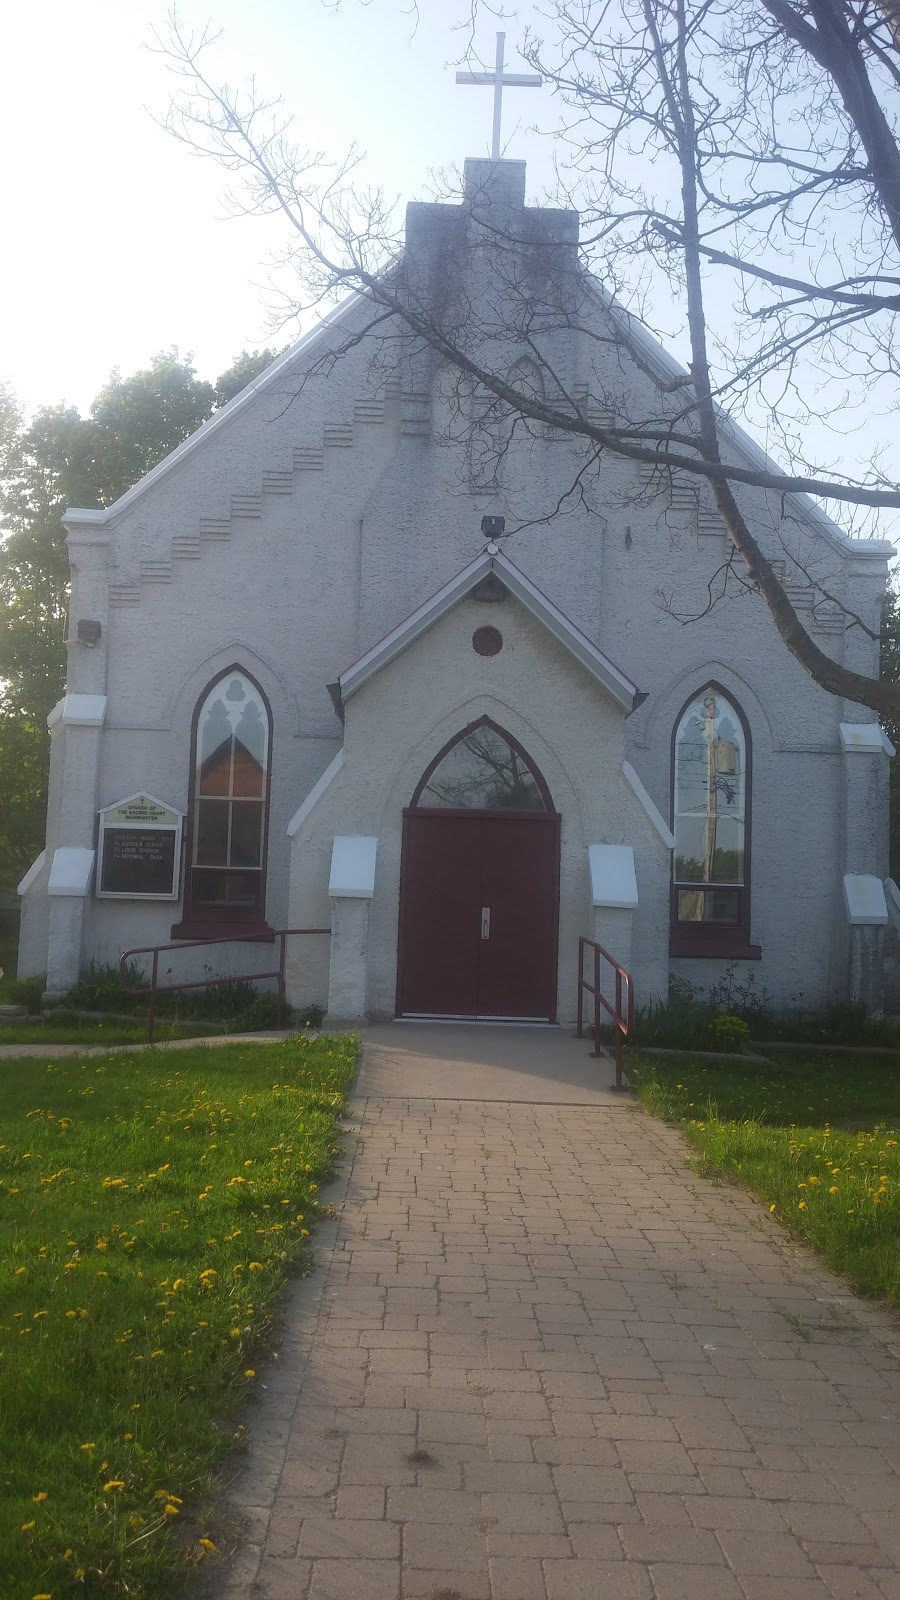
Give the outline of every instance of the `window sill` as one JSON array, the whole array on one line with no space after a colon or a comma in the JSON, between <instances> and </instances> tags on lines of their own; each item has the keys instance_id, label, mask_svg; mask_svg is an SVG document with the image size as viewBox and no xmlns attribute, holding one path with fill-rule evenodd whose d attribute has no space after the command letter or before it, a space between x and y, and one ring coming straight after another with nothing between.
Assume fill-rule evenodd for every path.
<instances>
[{"instance_id":1,"label":"window sill","mask_svg":"<svg viewBox=\"0 0 900 1600\"><path fill-rule=\"evenodd\" d=\"M727 959L760 960L762 956L761 946L751 943L742 929L715 926L691 927L680 925L671 928L669 951L671 957L704 959Z\"/></svg>"},{"instance_id":2,"label":"window sill","mask_svg":"<svg viewBox=\"0 0 900 1600\"><path fill-rule=\"evenodd\" d=\"M272 943L276 933L265 923L257 919L244 921L228 917L197 917L187 918L171 927L170 938L174 940L197 941L233 939Z\"/></svg>"}]
</instances>

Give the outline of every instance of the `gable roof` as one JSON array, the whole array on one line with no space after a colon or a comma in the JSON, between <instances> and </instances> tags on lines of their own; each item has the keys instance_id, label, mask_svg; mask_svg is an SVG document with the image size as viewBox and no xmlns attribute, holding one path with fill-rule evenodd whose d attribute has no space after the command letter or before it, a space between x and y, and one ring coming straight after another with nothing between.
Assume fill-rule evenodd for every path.
<instances>
[{"instance_id":1,"label":"gable roof","mask_svg":"<svg viewBox=\"0 0 900 1600\"><path fill-rule=\"evenodd\" d=\"M486 576L496 575L507 589L547 630L628 715L646 698L632 681L601 651L494 545L489 547L342 673L332 689L339 708L372 677L390 663L476 587Z\"/></svg>"},{"instance_id":2,"label":"gable roof","mask_svg":"<svg viewBox=\"0 0 900 1600\"><path fill-rule=\"evenodd\" d=\"M370 304L365 295L355 290L346 296L234 398L111 505L99 511L68 507L61 519L65 527L97 527L115 521L123 512L198 449L218 430L228 425L261 391L281 377L297 357L310 355L319 344L324 344L332 330L350 320L354 314ZM648 369L664 380L687 377L686 371L664 346L591 272L583 273L583 282L603 313L621 323L633 345L639 349ZM847 533L812 496L794 492L785 497L813 530L845 554L863 558L890 559L896 554L892 541L856 539ZM752 437L721 408L717 407L717 428L740 464L773 475L783 470ZM386 275L396 270L396 260L385 269Z\"/></svg>"}]
</instances>

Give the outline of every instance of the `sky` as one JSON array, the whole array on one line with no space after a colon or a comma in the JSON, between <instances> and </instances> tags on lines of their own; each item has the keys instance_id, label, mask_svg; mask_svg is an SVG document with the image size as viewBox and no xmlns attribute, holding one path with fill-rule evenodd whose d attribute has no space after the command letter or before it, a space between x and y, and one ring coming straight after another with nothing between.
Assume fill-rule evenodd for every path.
<instances>
[{"instance_id":1,"label":"sky","mask_svg":"<svg viewBox=\"0 0 900 1600\"><path fill-rule=\"evenodd\" d=\"M63 400L85 409L115 366L128 374L171 345L192 353L199 375L213 379L241 349L288 342L286 333L272 334L265 292L269 251L278 242L270 222L226 216L221 197L227 179L212 163L198 159L158 126L176 82L152 46L168 20L166 0L43 0L0 7L0 124L5 244L0 252L0 379L9 383L26 410ZM179 8L183 24L199 29L211 19L223 32L210 69L217 80L241 84L253 72L265 93L284 95L299 143L340 157L354 141L366 155L363 177L401 199L427 198L430 176L490 151L491 90L455 85L455 71L466 40L452 25L466 7L455 0L420 0L418 21L395 0L342 0L337 10L318 0L185 0ZM504 134L509 154L529 162L530 199L551 179L549 145L530 130L536 119L550 129L555 121L548 91L518 90L504 96ZM492 67L496 27L486 18L477 45ZM507 24L506 69L517 70L515 25Z\"/></svg>"}]
</instances>

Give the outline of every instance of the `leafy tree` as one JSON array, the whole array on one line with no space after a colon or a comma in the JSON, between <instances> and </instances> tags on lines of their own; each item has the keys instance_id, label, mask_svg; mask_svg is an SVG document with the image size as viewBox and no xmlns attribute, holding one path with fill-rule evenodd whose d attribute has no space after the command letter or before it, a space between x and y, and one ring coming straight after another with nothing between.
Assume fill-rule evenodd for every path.
<instances>
[{"instance_id":1,"label":"leafy tree","mask_svg":"<svg viewBox=\"0 0 900 1600\"><path fill-rule=\"evenodd\" d=\"M212 385L196 378L190 356L182 359L175 348L155 355L149 367L123 379L116 369L91 405L90 414L95 443L95 471L92 499L73 503L101 506L111 504L207 420L214 409L216 396Z\"/></svg>"},{"instance_id":2,"label":"leafy tree","mask_svg":"<svg viewBox=\"0 0 900 1600\"><path fill-rule=\"evenodd\" d=\"M399 230L380 193L366 195L356 181L356 153L330 164L297 147L278 102L215 83L204 62L213 31L190 35L173 15L169 37L159 45L181 83L166 123L175 137L229 170L233 203L253 214L279 212L289 237L283 256L303 284L301 310L355 289L372 310L365 334L356 327L346 343L397 348L400 329L410 351L427 350L452 366L476 396L474 433L505 415L569 436L583 447L572 491L587 498L611 455L643 464L676 489L690 483L713 502L734 547L727 563L710 570L710 604L735 587L760 595L785 646L826 691L885 713L900 710L900 685L853 671L814 640L790 596L803 555L792 552L788 495L804 494L850 518L900 511L900 483L875 452L859 470L840 472L826 429L844 438L850 416L860 426L897 410L900 256L900 29L892 0L544 0L545 37L529 36L523 54L555 92L560 115L554 143L564 201L574 187L584 221L582 262L619 301L605 300L606 325L596 333L596 292L584 276L556 282L547 252L545 294L516 295L522 243L491 222L496 277L509 287L500 324L497 305L474 305L443 276L439 294L401 265ZM659 372L625 308L650 300L687 328L691 355L686 372ZM543 330L589 329L590 395L569 393L545 351ZM603 388L605 370L639 372L656 390L637 418L618 413L614 383ZM742 416L774 438L783 465L735 447L728 420ZM785 525L785 563L760 543L747 495L763 489L776 545ZM509 367L516 348L538 366L542 383L520 382ZM799 568L825 603L835 604L827 573ZM485 0L469 0L469 21L497 13ZM876 631L871 622L845 611L846 625ZM234 193L234 174L244 177L243 199ZM700 593L692 612L710 609Z\"/></svg>"},{"instance_id":3,"label":"leafy tree","mask_svg":"<svg viewBox=\"0 0 900 1600\"><path fill-rule=\"evenodd\" d=\"M220 408L224 406L265 370L282 351L267 348L256 352L241 351L228 368L217 378L215 386L216 405Z\"/></svg>"}]
</instances>

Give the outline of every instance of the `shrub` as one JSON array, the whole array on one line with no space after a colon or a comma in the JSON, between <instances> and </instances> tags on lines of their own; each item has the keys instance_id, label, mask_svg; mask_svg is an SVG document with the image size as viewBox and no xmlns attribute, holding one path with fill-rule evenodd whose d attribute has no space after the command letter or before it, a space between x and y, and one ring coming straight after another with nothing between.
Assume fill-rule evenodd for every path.
<instances>
[{"instance_id":1,"label":"shrub","mask_svg":"<svg viewBox=\"0 0 900 1600\"><path fill-rule=\"evenodd\" d=\"M46 975L37 975L13 980L8 984L8 994L12 1004L25 1006L30 1014L35 1015L40 1013L42 996L46 988Z\"/></svg>"},{"instance_id":2,"label":"shrub","mask_svg":"<svg viewBox=\"0 0 900 1600\"><path fill-rule=\"evenodd\" d=\"M100 1011L127 1012L141 1009L146 1005L147 995L141 992L148 980L135 963L127 964L121 983L117 966L97 963L92 960L81 974L78 981L65 996L66 1004L77 1009Z\"/></svg>"}]
</instances>

